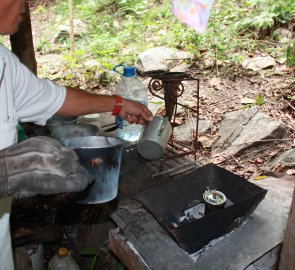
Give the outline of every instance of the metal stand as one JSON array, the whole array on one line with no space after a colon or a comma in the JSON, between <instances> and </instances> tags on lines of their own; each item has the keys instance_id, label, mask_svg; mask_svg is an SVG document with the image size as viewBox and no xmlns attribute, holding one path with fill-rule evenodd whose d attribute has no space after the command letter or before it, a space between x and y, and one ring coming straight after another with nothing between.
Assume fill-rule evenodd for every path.
<instances>
[{"instance_id":1,"label":"metal stand","mask_svg":"<svg viewBox=\"0 0 295 270\"><path fill-rule=\"evenodd\" d=\"M180 157L188 155L194 155L194 158L196 158L196 152L198 148L198 139L199 105L199 91L200 83L199 79L195 78L188 74L183 72L163 72L158 74L153 74L148 86L150 93L155 96L165 101L166 116L168 117L171 123L173 130L176 125L176 118L177 110L178 106L181 106L195 113L196 113L196 126L194 135L193 146L184 145L183 143L173 140L173 131L171 137L168 143L168 147L166 153L163 158L163 161ZM196 87L195 91L197 98L196 110L178 102L177 100L185 91L183 83L185 81L196 81Z\"/></svg>"}]
</instances>

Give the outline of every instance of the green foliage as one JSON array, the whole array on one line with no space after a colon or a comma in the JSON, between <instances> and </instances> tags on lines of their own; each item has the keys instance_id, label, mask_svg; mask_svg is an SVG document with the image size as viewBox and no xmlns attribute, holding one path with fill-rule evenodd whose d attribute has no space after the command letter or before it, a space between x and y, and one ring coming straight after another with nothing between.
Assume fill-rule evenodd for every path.
<instances>
[{"instance_id":1,"label":"green foliage","mask_svg":"<svg viewBox=\"0 0 295 270\"><path fill-rule=\"evenodd\" d=\"M39 38L36 46L36 50L41 54L45 54L49 52L51 47L51 42L46 39L42 38L40 38L40 40Z\"/></svg>"},{"instance_id":2,"label":"green foliage","mask_svg":"<svg viewBox=\"0 0 295 270\"><path fill-rule=\"evenodd\" d=\"M287 51L287 56L286 65L290 67L295 67L295 39L293 39L288 46Z\"/></svg>"},{"instance_id":3,"label":"green foliage","mask_svg":"<svg viewBox=\"0 0 295 270\"><path fill-rule=\"evenodd\" d=\"M159 46L166 46L185 50L195 55L196 59L214 59L215 63L226 60L238 64L244 59L243 54L245 50L251 52L266 45L254 39L263 31L272 31L278 25L290 20L292 14L295 10L295 0L222 0L216 1L212 9L206 33L201 35L191 28L177 20L172 13L171 0L73 0L74 17L85 21L88 26L88 33L75 42L75 50L84 53L66 56L69 52L69 43L66 39L60 44L58 49L64 52L67 65L72 69L81 67L81 62L96 58L105 68L110 68L121 62L129 65L133 65L139 53L149 48ZM59 0L51 10L54 14L49 15L55 17L60 25L68 19L68 10L67 1ZM48 50L48 44L44 38L37 45L37 49L42 52ZM273 46L270 52L273 56L285 54L280 46ZM201 55L200 51L207 52ZM87 59L82 60L81 55Z\"/></svg>"},{"instance_id":4,"label":"green foliage","mask_svg":"<svg viewBox=\"0 0 295 270\"><path fill-rule=\"evenodd\" d=\"M260 106L262 106L265 102L263 95L259 94L257 96L256 94L255 101L255 105Z\"/></svg>"},{"instance_id":5,"label":"green foliage","mask_svg":"<svg viewBox=\"0 0 295 270\"><path fill-rule=\"evenodd\" d=\"M97 250L96 248L84 248L80 250L80 254L83 256L90 256L91 258L91 260L88 270L94 270L96 266L97 260L97 255L98 257Z\"/></svg>"},{"instance_id":6,"label":"green foliage","mask_svg":"<svg viewBox=\"0 0 295 270\"><path fill-rule=\"evenodd\" d=\"M291 0L251 0L245 3L248 9L247 16L241 21L240 26L242 28L246 28L262 30L270 29L275 26L276 22L277 23L283 24L292 19L292 14L295 10L295 1Z\"/></svg>"},{"instance_id":7,"label":"green foliage","mask_svg":"<svg viewBox=\"0 0 295 270\"><path fill-rule=\"evenodd\" d=\"M262 106L265 102L264 96L261 94L257 94L255 97L255 101L254 103L250 103L243 106L242 108L245 109L250 108L254 106Z\"/></svg>"},{"instance_id":8,"label":"green foliage","mask_svg":"<svg viewBox=\"0 0 295 270\"><path fill-rule=\"evenodd\" d=\"M80 255L82 256L86 256L91 258L91 260L89 266L87 270L94 270L96 269L97 259L99 255L98 256L99 250L97 248L85 247L80 250ZM119 262L116 266L116 270L124 270L126 269L124 265L120 263Z\"/></svg>"}]
</instances>

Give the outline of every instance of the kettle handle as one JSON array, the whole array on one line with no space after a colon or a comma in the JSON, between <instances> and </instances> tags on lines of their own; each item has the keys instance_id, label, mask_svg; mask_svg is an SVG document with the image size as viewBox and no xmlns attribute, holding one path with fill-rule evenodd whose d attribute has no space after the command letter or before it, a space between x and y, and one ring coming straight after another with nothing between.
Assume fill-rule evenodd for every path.
<instances>
[{"instance_id":1,"label":"kettle handle","mask_svg":"<svg viewBox=\"0 0 295 270\"><path fill-rule=\"evenodd\" d=\"M119 64L112 69L112 70L121 75L125 75L124 74L116 70L120 67L125 67L123 63L121 63Z\"/></svg>"},{"instance_id":2,"label":"kettle handle","mask_svg":"<svg viewBox=\"0 0 295 270\"><path fill-rule=\"evenodd\" d=\"M161 125L158 130L158 136L162 136L161 135L167 124L169 120L168 117L164 117L166 118L161 119Z\"/></svg>"}]
</instances>

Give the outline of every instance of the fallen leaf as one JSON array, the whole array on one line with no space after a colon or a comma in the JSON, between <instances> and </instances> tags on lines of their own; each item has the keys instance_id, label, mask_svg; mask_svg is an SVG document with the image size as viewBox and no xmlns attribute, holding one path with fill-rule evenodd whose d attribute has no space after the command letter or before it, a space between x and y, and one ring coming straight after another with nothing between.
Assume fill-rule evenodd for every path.
<instances>
[{"instance_id":1,"label":"fallen leaf","mask_svg":"<svg viewBox=\"0 0 295 270\"><path fill-rule=\"evenodd\" d=\"M257 158L249 160L250 163L259 164L263 163L264 161L262 158L258 157Z\"/></svg>"},{"instance_id":2,"label":"fallen leaf","mask_svg":"<svg viewBox=\"0 0 295 270\"><path fill-rule=\"evenodd\" d=\"M284 170L284 166L280 164L277 164L274 169L274 170L278 172L282 172Z\"/></svg>"},{"instance_id":3,"label":"fallen leaf","mask_svg":"<svg viewBox=\"0 0 295 270\"><path fill-rule=\"evenodd\" d=\"M295 169L288 169L286 172L287 175L295 175Z\"/></svg>"},{"instance_id":4,"label":"fallen leaf","mask_svg":"<svg viewBox=\"0 0 295 270\"><path fill-rule=\"evenodd\" d=\"M212 146L213 142L220 136L218 135L211 135L203 134L198 137L198 142L200 142L204 148L208 148Z\"/></svg>"},{"instance_id":5,"label":"fallen leaf","mask_svg":"<svg viewBox=\"0 0 295 270\"><path fill-rule=\"evenodd\" d=\"M259 180L267 178L267 176L263 175L259 176L255 176L253 179L255 180Z\"/></svg>"},{"instance_id":6,"label":"fallen leaf","mask_svg":"<svg viewBox=\"0 0 295 270\"><path fill-rule=\"evenodd\" d=\"M212 163L215 164L219 164L226 160L227 158L228 157L220 156L216 156L218 157L214 157Z\"/></svg>"},{"instance_id":7,"label":"fallen leaf","mask_svg":"<svg viewBox=\"0 0 295 270\"><path fill-rule=\"evenodd\" d=\"M255 104L255 99L246 97L242 97L240 100L240 103L243 104Z\"/></svg>"},{"instance_id":8,"label":"fallen leaf","mask_svg":"<svg viewBox=\"0 0 295 270\"><path fill-rule=\"evenodd\" d=\"M177 117L173 123L174 125L179 126L185 123L185 119L183 118L181 118Z\"/></svg>"},{"instance_id":9,"label":"fallen leaf","mask_svg":"<svg viewBox=\"0 0 295 270\"><path fill-rule=\"evenodd\" d=\"M214 87L218 87L222 82L220 78L214 77L209 81L209 86Z\"/></svg>"}]
</instances>

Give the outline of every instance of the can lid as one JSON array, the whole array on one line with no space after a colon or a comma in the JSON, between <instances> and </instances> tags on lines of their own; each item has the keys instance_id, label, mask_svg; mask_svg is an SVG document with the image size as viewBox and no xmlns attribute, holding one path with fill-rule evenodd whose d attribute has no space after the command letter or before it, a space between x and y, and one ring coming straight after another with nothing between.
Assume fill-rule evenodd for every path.
<instances>
[{"instance_id":1,"label":"can lid","mask_svg":"<svg viewBox=\"0 0 295 270\"><path fill-rule=\"evenodd\" d=\"M135 76L135 70L136 68L132 66L126 66L125 68L125 65L123 70L124 70L123 76L127 77L131 77Z\"/></svg>"},{"instance_id":2,"label":"can lid","mask_svg":"<svg viewBox=\"0 0 295 270\"><path fill-rule=\"evenodd\" d=\"M62 258L68 256L69 252L69 250L67 248L63 247L61 248L59 248L57 252L57 256L60 258Z\"/></svg>"}]
</instances>

